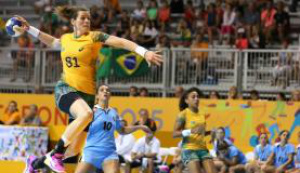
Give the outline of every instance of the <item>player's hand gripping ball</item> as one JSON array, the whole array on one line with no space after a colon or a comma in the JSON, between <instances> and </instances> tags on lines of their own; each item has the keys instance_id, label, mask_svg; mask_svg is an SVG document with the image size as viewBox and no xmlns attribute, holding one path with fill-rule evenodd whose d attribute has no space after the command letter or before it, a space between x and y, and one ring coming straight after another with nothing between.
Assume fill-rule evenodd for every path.
<instances>
[{"instance_id":1,"label":"player's hand gripping ball","mask_svg":"<svg viewBox=\"0 0 300 173\"><path fill-rule=\"evenodd\" d=\"M24 29L22 27L22 22L17 19L16 17L13 17L9 19L6 23L6 30L8 34L12 37L17 37L23 34L24 33Z\"/></svg>"}]
</instances>

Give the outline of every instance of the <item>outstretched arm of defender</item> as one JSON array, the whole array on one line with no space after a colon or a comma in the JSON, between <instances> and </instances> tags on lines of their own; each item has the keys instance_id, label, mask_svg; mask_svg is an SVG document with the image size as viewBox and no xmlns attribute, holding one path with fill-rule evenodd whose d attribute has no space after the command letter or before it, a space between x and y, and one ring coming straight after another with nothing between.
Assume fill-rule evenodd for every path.
<instances>
[{"instance_id":1,"label":"outstretched arm of defender","mask_svg":"<svg viewBox=\"0 0 300 173\"><path fill-rule=\"evenodd\" d=\"M122 127L119 131L118 129L118 133L123 134L129 134L134 132L138 130L142 130L147 133L151 133L151 131L147 126L141 125L137 125L139 126L130 126Z\"/></svg>"},{"instance_id":2,"label":"outstretched arm of defender","mask_svg":"<svg viewBox=\"0 0 300 173\"><path fill-rule=\"evenodd\" d=\"M94 32L93 38L94 42L102 42L106 44L107 45L114 47L125 49L130 51L135 52L145 58L145 59L149 65L153 64L157 65L161 65L162 61L163 63L162 56L160 55L156 52L150 51L144 48L129 40L122 38L114 36L108 36L107 34L100 32Z\"/></svg>"},{"instance_id":3,"label":"outstretched arm of defender","mask_svg":"<svg viewBox=\"0 0 300 173\"><path fill-rule=\"evenodd\" d=\"M36 38L37 38L42 42L48 46L55 48L60 48L61 46L60 39L58 39L44 32L43 32L36 28L30 25L26 19L20 16L15 16L18 20L22 22L22 25L23 27L19 29L22 29L26 31L31 35Z\"/></svg>"}]
</instances>

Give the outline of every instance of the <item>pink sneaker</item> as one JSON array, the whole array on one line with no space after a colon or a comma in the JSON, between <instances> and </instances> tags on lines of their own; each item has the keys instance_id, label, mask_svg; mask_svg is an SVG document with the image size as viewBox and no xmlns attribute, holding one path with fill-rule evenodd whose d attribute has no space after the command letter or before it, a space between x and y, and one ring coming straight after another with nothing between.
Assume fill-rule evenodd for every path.
<instances>
[{"instance_id":1,"label":"pink sneaker","mask_svg":"<svg viewBox=\"0 0 300 173\"><path fill-rule=\"evenodd\" d=\"M63 156L65 155L56 153L51 156L51 152L46 155L46 160L44 162L51 170L57 173L66 173L63 163Z\"/></svg>"},{"instance_id":2,"label":"pink sneaker","mask_svg":"<svg viewBox=\"0 0 300 173\"><path fill-rule=\"evenodd\" d=\"M32 156L28 156L26 159L26 166L24 172L25 173L38 173L38 170L35 170L32 166L33 160L34 162L37 158L37 157L30 155Z\"/></svg>"}]
</instances>

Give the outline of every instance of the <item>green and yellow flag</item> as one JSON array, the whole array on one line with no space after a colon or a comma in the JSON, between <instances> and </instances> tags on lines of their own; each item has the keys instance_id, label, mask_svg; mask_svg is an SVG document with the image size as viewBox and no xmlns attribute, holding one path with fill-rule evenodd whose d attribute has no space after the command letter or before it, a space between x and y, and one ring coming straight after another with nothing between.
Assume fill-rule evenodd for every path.
<instances>
[{"instance_id":1,"label":"green and yellow flag","mask_svg":"<svg viewBox=\"0 0 300 173\"><path fill-rule=\"evenodd\" d=\"M99 53L98 65L97 70L97 79L102 78L108 77L110 75L111 71L112 58L111 57L111 49L106 47L105 47L101 49Z\"/></svg>"},{"instance_id":2,"label":"green and yellow flag","mask_svg":"<svg viewBox=\"0 0 300 173\"><path fill-rule=\"evenodd\" d=\"M119 50L114 49L112 55L115 59L114 68L114 74L119 77L133 77L140 76L148 72L149 70L148 64L147 63L144 58L137 54L126 50L117 49Z\"/></svg>"},{"instance_id":3,"label":"green and yellow flag","mask_svg":"<svg viewBox=\"0 0 300 173\"><path fill-rule=\"evenodd\" d=\"M146 74L149 70L149 68L147 63L144 58L140 56L135 53L125 50L121 49L106 48L102 48L99 55L99 63L97 73L97 79L107 77L111 75L114 75L118 77L135 77L140 76Z\"/></svg>"}]
</instances>

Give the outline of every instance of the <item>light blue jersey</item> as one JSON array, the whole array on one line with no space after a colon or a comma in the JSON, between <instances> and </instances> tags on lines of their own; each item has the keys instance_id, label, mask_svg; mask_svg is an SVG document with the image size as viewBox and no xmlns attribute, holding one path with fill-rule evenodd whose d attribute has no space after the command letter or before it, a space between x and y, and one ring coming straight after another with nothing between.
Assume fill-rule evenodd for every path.
<instances>
[{"instance_id":1,"label":"light blue jersey","mask_svg":"<svg viewBox=\"0 0 300 173\"><path fill-rule=\"evenodd\" d=\"M289 143L282 147L281 145L280 147L280 143L278 143L274 145L273 151L275 155L275 159L274 163L275 167L278 167L282 165L288 161L288 157L290 154L294 154L295 153L295 149L293 145ZM289 165L288 164L287 169L295 168L294 167L294 161Z\"/></svg>"},{"instance_id":2,"label":"light blue jersey","mask_svg":"<svg viewBox=\"0 0 300 173\"><path fill-rule=\"evenodd\" d=\"M213 149L216 153L217 152L218 140L214 140L213 145ZM229 146L232 146L233 144L231 140L229 138L225 137L224 140Z\"/></svg>"},{"instance_id":3,"label":"light blue jersey","mask_svg":"<svg viewBox=\"0 0 300 173\"><path fill-rule=\"evenodd\" d=\"M240 151L234 146L230 146L228 150L228 153L226 157L228 159L234 159L232 158L237 156L238 158L238 164L246 164L247 162L247 160L244 154Z\"/></svg>"},{"instance_id":4,"label":"light blue jersey","mask_svg":"<svg viewBox=\"0 0 300 173\"><path fill-rule=\"evenodd\" d=\"M118 160L118 156L116 152L116 147L114 134L115 130L121 129L122 127L119 117L117 113L114 109L110 108L103 110L100 106L96 105L94 111L94 116L93 120L90 125L88 134L85 146L83 152L83 156L82 161L89 163L96 167L100 169L102 168L102 163L107 160Z\"/></svg>"},{"instance_id":5,"label":"light blue jersey","mask_svg":"<svg viewBox=\"0 0 300 173\"><path fill-rule=\"evenodd\" d=\"M300 169L300 144L299 144L296 149L297 149L295 159L296 163L295 167L296 165L296 168Z\"/></svg>"},{"instance_id":6,"label":"light blue jersey","mask_svg":"<svg viewBox=\"0 0 300 173\"><path fill-rule=\"evenodd\" d=\"M271 154L273 150L272 146L269 144L268 144L264 147L262 149L262 147L260 144L256 146L254 150L254 154L256 159L257 157L259 161L267 161L268 158Z\"/></svg>"}]
</instances>

